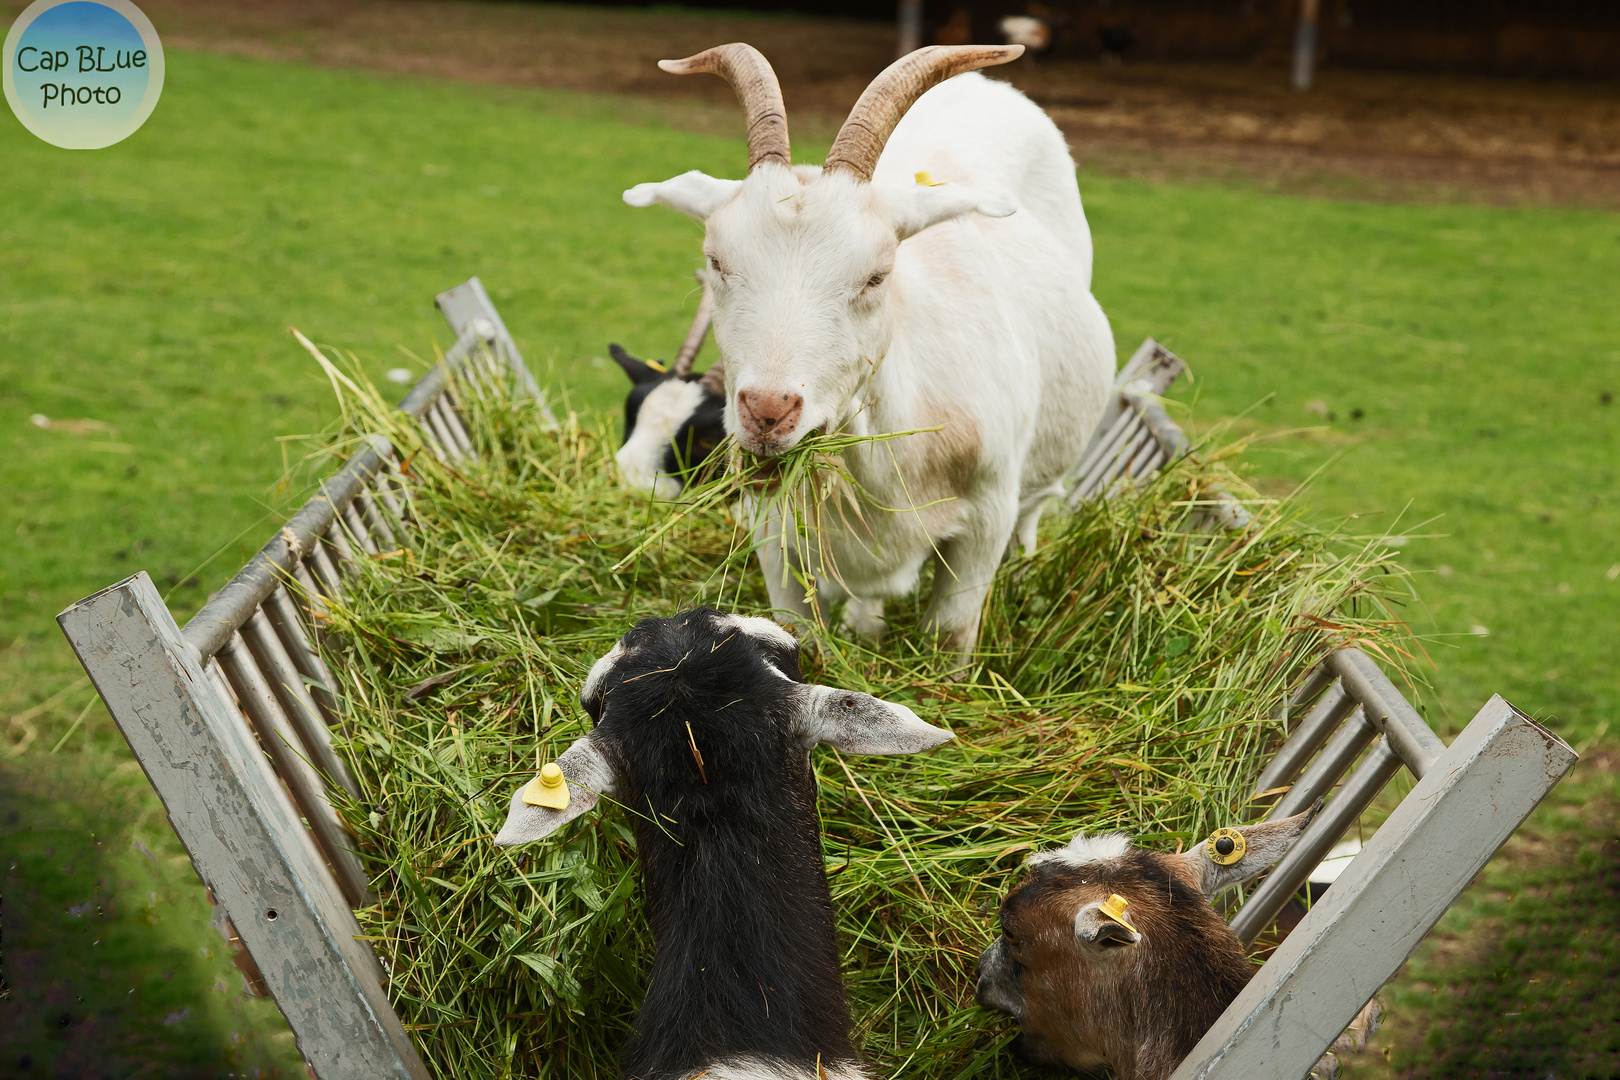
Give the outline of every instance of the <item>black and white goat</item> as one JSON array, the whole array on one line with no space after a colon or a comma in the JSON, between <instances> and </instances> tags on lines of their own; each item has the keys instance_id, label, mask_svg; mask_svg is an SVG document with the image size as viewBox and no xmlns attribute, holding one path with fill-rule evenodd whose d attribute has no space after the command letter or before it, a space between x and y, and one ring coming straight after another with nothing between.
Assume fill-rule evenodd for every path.
<instances>
[{"instance_id":1,"label":"black and white goat","mask_svg":"<svg viewBox=\"0 0 1620 1080\"><path fill-rule=\"evenodd\" d=\"M712 290L700 273L703 290L699 309L672 365L639 360L615 343L609 346L611 356L633 383L625 404L625 442L615 457L625 485L650 490L663 499L677 496L690 478L698 474L725 437L725 385L723 364L717 359L702 376L692 374L692 365L709 331L713 304Z\"/></svg>"},{"instance_id":2,"label":"black and white goat","mask_svg":"<svg viewBox=\"0 0 1620 1080\"><path fill-rule=\"evenodd\" d=\"M632 386L625 403L625 441L615 458L627 486L652 490L659 498L675 498L689 479L699 472L725 437L723 371L718 363L702 376L657 364L650 364L631 355L617 344L609 345L611 356L631 379Z\"/></svg>"},{"instance_id":3,"label":"black and white goat","mask_svg":"<svg viewBox=\"0 0 1620 1080\"><path fill-rule=\"evenodd\" d=\"M558 758L570 799L562 809L531 805L519 791L495 843L507 846L538 840L609 796L631 811L647 893L646 910L657 944L647 992L622 1064L625 1075L650 1080L854 1080L865 1075L852 1044L818 824L810 750L818 742L855 754L917 753L952 738L905 707L866 695L802 682L796 639L773 622L700 609L666 619L644 619L591 668L580 700L596 727Z\"/></svg>"},{"instance_id":4,"label":"black and white goat","mask_svg":"<svg viewBox=\"0 0 1620 1080\"><path fill-rule=\"evenodd\" d=\"M1257 875L1281 857L1317 811L1313 809L1292 817L1218 832L1210 841L1180 855L1136 849L1123 835L1077 836L1065 847L1031 857L1028 877L1004 899L999 915L1003 933L979 958L976 998L981 1005L1012 1014L1023 1029L1015 1049L1030 1061L1085 1071L1105 1065L1124 1080L1162 1080L1171 1074L1254 974L1242 944L1209 903L1216 893Z\"/></svg>"}]
</instances>

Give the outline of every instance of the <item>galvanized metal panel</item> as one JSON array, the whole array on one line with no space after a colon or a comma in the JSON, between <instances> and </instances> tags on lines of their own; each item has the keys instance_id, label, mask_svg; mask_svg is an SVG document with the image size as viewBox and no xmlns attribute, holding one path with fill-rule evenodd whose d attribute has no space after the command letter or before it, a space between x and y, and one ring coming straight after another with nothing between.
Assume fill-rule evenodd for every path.
<instances>
[{"instance_id":1,"label":"galvanized metal panel","mask_svg":"<svg viewBox=\"0 0 1620 1080\"><path fill-rule=\"evenodd\" d=\"M1114 395L1074 470L1068 500L1070 507L1101 494L1120 476L1142 477L1150 475L1169 461L1185 452L1189 441L1155 398L1164 393L1185 368L1185 363L1150 337L1144 341L1116 376Z\"/></svg>"},{"instance_id":2,"label":"galvanized metal panel","mask_svg":"<svg viewBox=\"0 0 1620 1080\"><path fill-rule=\"evenodd\" d=\"M1173 1074L1172 1080L1246 1080L1301 1077L1395 972L1475 875L1576 760L1576 754L1563 741L1497 696L1492 698L1405 799L1323 897L1281 945Z\"/></svg>"},{"instance_id":3,"label":"galvanized metal panel","mask_svg":"<svg viewBox=\"0 0 1620 1080\"><path fill-rule=\"evenodd\" d=\"M477 324L481 321L487 322L493 331L492 336L504 353L521 389L532 397L541 401L544 418L550 425L556 422L543 393L524 362L515 342L477 276L437 296L434 301L458 338L470 330L485 336L484 329Z\"/></svg>"},{"instance_id":4,"label":"galvanized metal panel","mask_svg":"<svg viewBox=\"0 0 1620 1080\"><path fill-rule=\"evenodd\" d=\"M295 663L265 610L261 609L246 622L239 633L255 659L262 675L278 699L283 714L291 721L304 755L330 785L334 781L352 796L359 798L359 790L346 765L336 754L327 722L305 683L305 675ZM279 588L271 596L284 595L284 590Z\"/></svg>"},{"instance_id":5,"label":"galvanized metal panel","mask_svg":"<svg viewBox=\"0 0 1620 1080\"><path fill-rule=\"evenodd\" d=\"M57 620L156 790L197 871L249 949L298 1040L299 1049L322 1080L428 1079L428 1073L387 1001L380 964L367 944L356 939L360 930L260 748L204 672L197 650L187 643L144 571L72 605Z\"/></svg>"},{"instance_id":6,"label":"galvanized metal panel","mask_svg":"<svg viewBox=\"0 0 1620 1080\"><path fill-rule=\"evenodd\" d=\"M306 626L282 586L296 581L314 607L341 593L339 566L409 541L410 494L388 439L374 434L253 559L180 632L142 574L87 599L61 615L65 630L166 805L198 869L226 910L219 924L234 923L261 969L275 973L267 982L322 1078L426 1075L380 988L381 968L370 948L353 940L358 930L314 837L306 830L284 782L307 803L303 809L354 902L363 898L365 878L305 756L342 783L347 772L331 752L326 726L337 717L329 689L308 690L304 677L331 688L331 677L313 646L314 625ZM450 455L472 449L454 408L453 372L485 380L498 363L510 369L521 391L541 396L514 343L477 278L438 298L459 340L400 403L400 410L432 427ZM264 734L264 748L255 738L244 708ZM242 693L211 658L219 654ZM236 826L213 827L226 814ZM210 783L198 786L197 772L206 772ZM264 755L276 756L281 778Z\"/></svg>"},{"instance_id":7,"label":"galvanized metal panel","mask_svg":"<svg viewBox=\"0 0 1620 1080\"><path fill-rule=\"evenodd\" d=\"M1344 722L1291 787L1272 808L1267 816L1269 820L1275 820L1304 811L1318 799L1327 795L1366 748L1379 735L1376 726L1366 720L1359 706Z\"/></svg>"},{"instance_id":8,"label":"galvanized metal panel","mask_svg":"<svg viewBox=\"0 0 1620 1080\"><path fill-rule=\"evenodd\" d=\"M305 683L308 694L319 710L323 720L328 727L338 727L340 720L333 677L316 647L313 633L300 614L297 605L286 587L278 587L265 602L263 610ZM305 565L300 562L295 568L295 575L313 603L323 604Z\"/></svg>"},{"instance_id":9,"label":"galvanized metal panel","mask_svg":"<svg viewBox=\"0 0 1620 1080\"><path fill-rule=\"evenodd\" d=\"M352 501L344 507L339 517L338 526L345 531L346 536L351 542L351 548L358 544L361 551L368 556L379 554L379 549Z\"/></svg>"},{"instance_id":10,"label":"galvanized metal panel","mask_svg":"<svg viewBox=\"0 0 1620 1080\"><path fill-rule=\"evenodd\" d=\"M216 655L243 711L251 720L263 745L336 875L336 879L349 903L356 906L367 902L367 877L353 849L353 840L329 803L323 779L302 751L296 730L282 708L257 662L238 633Z\"/></svg>"},{"instance_id":11,"label":"galvanized metal panel","mask_svg":"<svg viewBox=\"0 0 1620 1080\"><path fill-rule=\"evenodd\" d=\"M1155 440L1166 456L1173 459L1186 452L1190 444L1188 438L1174 422L1160 402L1151 397L1135 393L1128 388L1124 392L1125 398L1137 407L1144 425L1152 434Z\"/></svg>"},{"instance_id":12,"label":"galvanized metal panel","mask_svg":"<svg viewBox=\"0 0 1620 1080\"><path fill-rule=\"evenodd\" d=\"M1385 734L1391 745L1415 777L1421 778L1445 750L1445 746L1389 679L1368 656L1356 649L1343 649L1329 655L1328 664L1340 676L1341 684L1361 703L1365 717Z\"/></svg>"},{"instance_id":13,"label":"galvanized metal panel","mask_svg":"<svg viewBox=\"0 0 1620 1080\"><path fill-rule=\"evenodd\" d=\"M1325 692L1261 773L1256 783L1256 797L1281 786L1292 783L1306 763L1339 726L1357 703L1340 685L1333 685ZM1325 683L1334 680L1333 672L1324 664L1317 667L1307 682L1307 689L1320 690Z\"/></svg>"},{"instance_id":14,"label":"galvanized metal panel","mask_svg":"<svg viewBox=\"0 0 1620 1080\"><path fill-rule=\"evenodd\" d=\"M214 654L251 615L254 610L291 571L293 565L319 543L318 537L329 532L334 520L378 470L384 454L392 450L386 440L377 438L351 456L339 471L321 485L320 492L307 502L249 562L186 624L185 635L205 658Z\"/></svg>"},{"instance_id":15,"label":"galvanized metal panel","mask_svg":"<svg viewBox=\"0 0 1620 1080\"><path fill-rule=\"evenodd\" d=\"M1306 882L1312 872L1344 834L1352 827L1401 766L1401 761L1385 739L1381 739L1346 782L1343 788L1297 839L1231 921L1231 930L1245 944L1252 943Z\"/></svg>"}]
</instances>

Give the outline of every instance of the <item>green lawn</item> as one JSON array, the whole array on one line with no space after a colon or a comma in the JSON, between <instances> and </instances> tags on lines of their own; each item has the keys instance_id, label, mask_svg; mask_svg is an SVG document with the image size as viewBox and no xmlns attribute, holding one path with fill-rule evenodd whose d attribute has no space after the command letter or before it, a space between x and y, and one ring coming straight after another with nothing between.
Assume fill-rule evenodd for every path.
<instances>
[{"instance_id":1,"label":"green lawn","mask_svg":"<svg viewBox=\"0 0 1620 1080\"><path fill-rule=\"evenodd\" d=\"M269 1004L244 1000L190 871L141 775L62 644L51 617L70 601L138 569L148 569L186 614L231 573L298 493L278 488L284 464L332 413L328 388L285 327L355 351L372 373L421 363L450 338L429 298L473 273L483 277L533 367L567 381L576 405L614 406L622 376L597 360L609 340L668 356L691 317L699 229L676 214L623 207L622 188L696 167L735 176L744 161L739 143L672 129L658 106L575 95L355 74L172 51L163 101L141 133L103 152L60 152L0 119L0 432L0 716L11 717L0 741L0 844L8 1001L0 1005L0 1072L50 1074L53 1064L171 1062L174 1076L293 1066ZM1620 216L1605 213L1306 201L1230 186L1152 185L1088 175L1081 177L1098 249L1096 285L1123 354L1151 332L1190 361L1198 380L1180 390L1198 427L1232 416L1265 438L1252 454L1268 491L1317 476L1308 498L1326 516L1361 514L1360 527L1408 534L1407 561L1423 572L1409 615L1436 662L1430 717L1454 729L1498 691L1579 745L1600 737L1616 711L1614 623L1620 584L1617 406L1620 353L1614 298L1620 291ZM112 425L79 433L32 426L33 413ZM1580 1010L1539 983L1549 1009Z\"/></svg>"}]
</instances>

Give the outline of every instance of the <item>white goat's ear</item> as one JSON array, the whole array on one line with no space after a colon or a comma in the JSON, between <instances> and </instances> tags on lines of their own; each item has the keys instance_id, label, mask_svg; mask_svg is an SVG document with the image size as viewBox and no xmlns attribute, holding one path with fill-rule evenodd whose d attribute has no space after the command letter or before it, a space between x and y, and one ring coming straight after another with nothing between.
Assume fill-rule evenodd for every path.
<instances>
[{"instance_id":1,"label":"white goat's ear","mask_svg":"<svg viewBox=\"0 0 1620 1080\"><path fill-rule=\"evenodd\" d=\"M623 193L623 199L628 205L641 208L662 204L684 213L700 222L705 221L717 209L732 198L742 186L742 181L717 179L695 170L662 182L641 183Z\"/></svg>"},{"instance_id":2,"label":"white goat's ear","mask_svg":"<svg viewBox=\"0 0 1620 1080\"><path fill-rule=\"evenodd\" d=\"M511 846L539 840L598 805L598 796L616 794L617 780L614 770L588 735L577 740L556 761L568 783L569 799L567 806L561 809L529 804L522 796L527 785L513 794L507 820L493 842L498 846Z\"/></svg>"},{"instance_id":3,"label":"white goat's ear","mask_svg":"<svg viewBox=\"0 0 1620 1080\"><path fill-rule=\"evenodd\" d=\"M1284 819L1236 827L1232 829L1242 837L1242 851L1223 852L1218 848L1219 834L1215 834L1178 856L1169 856L1182 862L1192 879L1208 897L1258 875L1281 858L1323 805L1320 800L1311 809ZM1238 855L1236 862L1224 862L1234 854Z\"/></svg>"},{"instance_id":4,"label":"white goat's ear","mask_svg":"<svg viewBox=\"0 0 1620 1080\"><path fill-rule=\"evenodd\" d=\"M903 240L935 224L962 217L973 212L996 218L1006 217L1017 211L1016 201L1006 193L982 190L951 183L943 183L936 186L919 184L893 189L882 194L880 203L886 216L895 229L898 240Z\"/></svg>"},{"instance_id":5,"label":"white goat's ear","mask_svg":"<svg viewBox=\"0 0 1620 1080\"><path fill-rule=\"evenodd\" d=\"M954 738L955 734L924 722L908 707L879 699L867 694L811 684L800 684L798 689L800 738L806 749L817 743L825 743L845 753L862 754L911 754L934 748Z\"/></svg>"}]
</instances>

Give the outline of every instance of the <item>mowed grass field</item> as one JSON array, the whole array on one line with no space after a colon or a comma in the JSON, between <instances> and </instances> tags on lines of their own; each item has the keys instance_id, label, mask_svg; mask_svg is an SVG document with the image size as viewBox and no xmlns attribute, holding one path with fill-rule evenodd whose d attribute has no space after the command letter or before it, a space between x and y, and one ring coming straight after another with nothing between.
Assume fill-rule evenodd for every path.
<instances>
[{"instance_id":1,"label":"mowed grass field","mask_svg":"<svg viewBox=\"0 0 1620 1080\"><path fill-rule=\"evenodd\" d=\"M700 229L672 212L624 207L623 188L693 168L738 176L741 141L680 131L661 103L374 76L174 50L161 106L130 141L97 153L58 151L0 119L0 627L0 874L4 874L0 1075L124 1075L152 1061L174 1076L301 1072L270 1003L244 1000L198 884L145 781L51 621L67 603L141 568L151 572L183 619L257 547L301 494L278 485L286 464L334 412L328 387L285 328L355 352L374 376L401 365L419 372L450 336L430 297L475 273L486 283L532 366L581 408L614 409L623 376L599 359L612 339L643 355L671 354L695 308ZM1251 456L1263 490L1280 496L1311 480L1304 497L1322 518L1399 536L1418 585L1407 614L1433 658L1424 708L1448 735L1498 692L1609 765L1583 768L1536 821L1535 840L1458 907L1403 988L1388 1069L1441 1060L1470 1069L1526 1046L1601 1047L1618 1001L1611 981L1581 973L1615 960L1615 625L1620 606L1620 327L1620 216L1598 212L1306 201L1233 186L1155 185L1081 174L1097 248L1096 292L1111 317L1122 356L1151 333L1189 360L1196 378L1175 391L1194 430L1228 420L1258 437ZM1556 898L1580 889L1597 911L1562 934ZM1578 972L1539 976L1536 957L1573 955ZM1505 1020L1469 1027L1484 1011L1540 1018L1533 1034Z\"/></svg>"}]
</instances>

